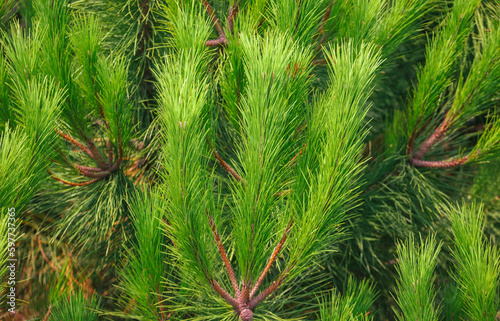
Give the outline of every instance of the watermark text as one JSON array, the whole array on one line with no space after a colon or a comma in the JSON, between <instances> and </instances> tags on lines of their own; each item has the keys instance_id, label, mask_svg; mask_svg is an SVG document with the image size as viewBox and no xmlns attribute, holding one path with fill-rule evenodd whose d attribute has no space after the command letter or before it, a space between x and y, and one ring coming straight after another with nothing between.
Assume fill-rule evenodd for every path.
<instances>
[{"instance_id":1,"label":"watermark text","mask_svg":"<svg viewBox=\"0 0 500 321\"><path fill-rule=\"evenodd\" d=\"M8 211L7 242L7 253L8 257L7 262L7 303L9 306L8 311L12 313L16 313L16 272L17 264L16 249L15 245L16 241L16 215L15 208L9 208Z\"/></svg>"}]
</instances>

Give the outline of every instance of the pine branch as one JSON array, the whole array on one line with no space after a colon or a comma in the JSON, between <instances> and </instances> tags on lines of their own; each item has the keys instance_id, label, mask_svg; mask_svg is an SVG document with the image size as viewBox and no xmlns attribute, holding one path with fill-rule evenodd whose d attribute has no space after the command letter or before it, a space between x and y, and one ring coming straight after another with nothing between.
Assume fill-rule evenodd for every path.
<instances>
[{"instance_id":1,"label":"pine branch","mask_svg":"<svg viewBox=\"0 0 500 321\"><path fill-rule=\"evenodd\" d=\"M291 221L288 225L283 234L282 238L274 250L267 264L250 293L250 299L252 299L258 290L262 282L269 271L274 262L278 256L290 232L292 225L293 225L293 221ZM256 304L258 304L259 300Z\"/></svg>"},{"instance_id":2,"label":"pine branch","mask_svg":"<svg viewBox=\"0 0 500 321\"><path fill-rule=\"evenodd\" d=\"M105 171L101 170L100 172L95 172L83 170L79 168L77 168L78 170L83 176L91 178L97 178L102 179L108 177L113 172L109 171Z\"/></svg>"},{"instance_id":3,"label":"pine branch","mask_svg":"<svg viewBox=\"0 0 500 321\"><path fill-rule=\"evenodd\" d=\"M235 312L239 313L239 304L237 300L235 299L228 293L213 279L212 278L209 282L212 287L213 290L219 294L221 298L222 298L228 303L232 306Z\"/></svg>"},{"instance_id":4,"label":"pine branch","mask_svg":"<svg viewBox=\"0 0 500 321\"><path fill-rule=\"evenodd\" d=\"M208 40L206 41L206 45L209 47L219 46L219 45L223 46L227 45L227 41L225 37L226 36L219 36L219 38L212 40Z\"/></svg>"},{"instance_id":5,"label":"pine branch","mask_svg":"<svg viewBox=\"0 0 500 321\"><path fill-rule=\"evenodd\" d=\"M101 172L106 171L100 168L91 167L87 166L83 166L76 163L74 165L79 171L92 172Z\"/></svg>"},{"instance_id":6,"label":"pine branch","mask_svg":"<svg viewBox=\"0 0 500 321\"><path fill-rule=\"evenodd\" d=\"M204 5L207 12L212 19L213 22L219 34L220 35L224 35L224 32L213 10L207 0L202 0L203 4Z\"/></svg>"},{"instance_id":7,"label":"pine branch","mask_svg":"<svg viewBox=\"0 0 500 321\"><path fill-rule=\"evenodd\" d=\"M374 285L364 280L360 282L356 279L352 277L348 278L347 285L342 292L342 294L333 289L330 303L326 297L326 295L320 302L320 320L325 321L351 320L364 321L374 320L370 315L372 311L372 307L376 300L377 296Z\"/></svg>"},{"instance_id":8,"label":"pine branch","mask_svg":"<svg viewBox=\"0 0 500 321\"><path fill-rule=\"evenodd\" d=\"M203 4L204 5L207 12L211 18L219 34L219 38L212 40L206 41L206 45L210 47L210 46L225 45L227 44L227 38L222 27L221 26L213 10L208 2L208 0L202 0Z\"/></svg>"},{"instance_id":9,"label":"pine branch","mask_svg":"<svg viewBox=\"0 0 500 321\"><path fill-rule=\"evenodd\" d=\"M70 182L58 177L49 170L48 172L53 178L62 183L69 186L85 186L90 185L104 178L104 177L94 179L86 182L80 183Z\"/></svg>"},{"instance_id":10,"label":"pine branch","mask_svg":"<svg viewBox=\"0 0 500 321\"><path fill-rule=\"evenodd\" d=\"M469 160L470 155L469 155L456 159L448 161L427 161L419 159L412 159L411 162L414 166L421 167L440 169L451 168L463 165Z\"/></svg>"},{"instance_id":11,"label":"pine branch","mask_svg":"<svg viewBox=\"0 0 500 321\"><path fill-rule=\"evenodd\" d=\"M237 14L239 10L239 0L236 0L234 4L235 5L230 6L227 20L227 24L232 34L234 35L234 19Z\"/></svg>"},{"instance_id":12,"label":"pine branch","mask_svg":"<svg viewBox=\"0 0 500 321\"><path fill-rule=\"evenodd\" d=\"M465 304L464 309L471 320L493 320L497 314L498 300L498 292L500 276L500 252L495 244L485 240L483 232L485 224L483 206L472 203L468 205L464 204L457 208L452 209L449 213L454 240L453 241L455 247L452 254L456 261L457 274L454 277L460 287L461 297Z\"/></svg>"},{"instance_id":13,"label":"pine branch","mask_svg":"<svg viewBox=\"0 0 500 321\"><path fill-rule=\"evenodd\" d=\"M448 161L426 161L421 159L443 138L450 126L451 120L450 114L447 113L443 122L439 125L431 136L421 145L419 149L415 154L410 157L409 162L413 165L419 167L435 168L435 169L439 168L443 169L447 168L451 168L463 165L469 160L470 156L469 155L452 160ZM480 151L480 148L474 153L474 157L478 155Z\"/></svg>"},{"instance_id":14,"label":"pine branch","mask_svg":"<svg viewBox=\"0 0 500 321\"><path fill-rule=\"evenodd\" d=\"M97 321L99 317L97 313L99 310L101 302L99 297L95 295L86 298L86 294L81 291L76 291L66 296L58 297L55 302L52 303L51 315L51 319L58 320L93 321Z\"/></svg>"},{"instance_id":15,"label":"pine branch","mask_svg":"<svg viewBox=\"0 0 500 321\"><path fill-rule=\"evenodd\" d=\"M105 170L111 171L111 165L105 162L97 148L93 142L90 138L86 140L87 148L82 144L78 142L70 136L63 133L60 129L56 129L60 136L71 143L79 148L83 151L88 155L89 155L92 160L94 160L99 167L101 171L107 171ZM75 164L75 167L79 168L79 165ZM84 171L88 171L88 169L83 169ZM86 175L83 172L81 173ZM93 176L88 176L91 177Z\"/></svg>"},{"instance_id":16,"label":"pine branch","mask_svg":"<svg viewBox=\"0 0 500 321\"><path fill-rule=\"evenodd\" d=\"M258 295L251 300L249 305L249 309L254 309L257 305L263 301L270 295L276 291L277 291L279 287L283 282L289 270L285 269L281 275L267 288Z\"/></svg>"},{"instance_id":17,"label":"pine branch","mask_svg":"<svg viewBox=\"0 0 500 321\"><path fill-rule=\"evenodd\" d=\"M219 163L221 167L223 167L226 172L230 173L237 181L245 183L245 182L238 173L225 162L220 156L216 150L214 150L213 154Z\"/></svg>"},{"instance_id":18,"label":"pine branch","mask_svg":"<svg viewBox=\"0 0 500 321\"><path fill-rule=\"evenodd\" d=\"M417 153L414 154L411 158L415 160L421 160L427 153L429 151L438 143L447 131L449 127L449 120L447 115L441 125L437 127L433 134L421 145Z\"/></svg>"},{"instance_id":19,"label":"pine branch","mask_svg":"<svg viewBox=\"0 0 500 321\"><path fill-rule=\"evenodd\" d=\"M106 171L104 171L100 169L94 168L89 168L92 170L87 170L81 167L84 167L77 164L73 164L82 175L86 177L93 178L103 178L107 176L109 176L110 173Z\"/></svg>"},{"instance_id":20,"label":"pine branch","mask_svg":"<svg viewBox=\"0 0 500 321\"><path fill-rule=\"evenodd\" d=\"M480 5L480 0L463 1L455 1L453 7L448 14L444 22L443 26L429 44L426 50L426 64L420 71L418 77L418 87L413 96L410 106L408 118L408 128L411 133L416 132L418 125L426 121L436 112L435 107L442 94L452 85L452 77L454 66L456 66L456 55L464 49L465 40L468 36L473 22L472 18L476 9ZM452 117L451 113L446 116L451 118Z\"/></svg>"},{"instance_id":21,"label":"pine branch","mask_svg":"<svg viewBox=\"0 0 500 321\"><path fill-rule=\"evenodd\" d=\"M397 252L400 260L396 266L400 279L397 283L397 296L396 300L403 313L401 315L397 314L399 320L422 320L437 321L439 309L434 307L436 293L433 285L435 277L435 270L437 263L437 258L441 248L441 244L436 242L434 236L430 236L424 241L420 238L420 245L415 245L415 240L412 234L404 243L397 244Z\"/></svg>"},{"instance_id":22,"label":"pine branch","mask_svg":"<svg viewBox=\"0 0 500 321\"><path fill-rule=\"evenodd\" d=\"M208 280L213 290L217 292L221 298L233 306L234 311L239 315L242 320L253 321L253 309L270 295L277 290L284 280L288 270L287 268L279 277L279 278L255 298L253 297L278 256L290 232L293 222L289 223L284 233L282 238L276 247L267 264L254 287L249 292L250 283L243 283L240 292L234 272L227 256L214 222L212 218L207 214L209 220L209 224L214 236L215 241L220 254L230 278L235 294L236 299L229 294L211 277Z\"/></svg>"},{"instance_id":23,"label":"pine branch","mask_svg":"<svg viewBox=\"0 0 500 321\"><path fill-rule=\"evenodd\" d=\"M235 297L239 297L240 296L240 292L236 278L233 270L224 248L212 217L210 217L208 213L207 211L207 215L209 219L209 224L214 236L216 244L222 259L226 268L226 270L229 276L235 293Z\"/></svg>"},{"instance_id":24,"label":"pine branch","mask_svg":"<svg viewBox=\"0 0 500 321\"><path fill-rule=\"evenodd\" d=\"M101 154L98 150L93 141L90 137L89 139L86 140L88 148L91 152L93 156L92 158L101 169L105 169L109 168L110 164L107 163L103 158Z\"/></svg>"},{"instance_id":25,"label":"pine branch","mask_svg":"<svg viewBox=\"0 0 500 321\"><path fill-rule=\"evenodd\" d=\"M47 312L43 320L43 321L47 321L51 312L52 305L49 305L48 311Z\"/></svg>"},{"instance_id":26,"label":"pine branch","mask_svg":"<svg viewBox=\"0 0 500 321\"><path fill-rule=\"evenodd\" d=\"M60 136L72 144L79 148L89 156L93 159L94 157L93 153L90 150L90 149L84 146L80 143L78 142L70 136L62 132L61 130L57 129L56 128L56 132L58 132Z\"/></svg>"}]
</instances>

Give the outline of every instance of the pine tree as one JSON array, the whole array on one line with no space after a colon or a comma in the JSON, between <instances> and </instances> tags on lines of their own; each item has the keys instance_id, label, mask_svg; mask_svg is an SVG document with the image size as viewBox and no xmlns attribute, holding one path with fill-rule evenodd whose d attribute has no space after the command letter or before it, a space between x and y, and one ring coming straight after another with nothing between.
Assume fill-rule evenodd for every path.
<instances>
[{"instance_id":1,"label":"pine tree","mask_svg":"<svg viewBox=\"0 0 500 321\"><path fill-rule=\"evenodd\" d=\"M498 116L500 93L500 3L486 0L357 0L241 0L213 1L203 0L0 1L0 209L1 318L55 320L245 320L494 320L499 309L500 253L494 242L500 234L499 180L500 123ZM16 257L16 314L9 312L9 259Z\"/></svg>"}]
</instances>

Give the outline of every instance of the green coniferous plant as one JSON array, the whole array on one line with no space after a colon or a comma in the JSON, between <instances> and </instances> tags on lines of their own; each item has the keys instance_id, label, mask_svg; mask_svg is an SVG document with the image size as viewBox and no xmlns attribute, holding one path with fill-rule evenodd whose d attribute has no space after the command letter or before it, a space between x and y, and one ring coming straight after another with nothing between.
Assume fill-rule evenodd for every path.
<instances>
[{"instance_id":1,"label":"green coniferous plant","mask_svg":"<svg viewBox=\"0 0 500 321\"><path fill-rule=\"evenodd\" d=\"M500 235L500 181L497 174L500 167L500 3L490 0L220 0L57 0L0 0L0 320L127 320L495 320L500 309L499 292L500 254L494 242ZM7 263L16 253L15 290L10 290ZM10 312L6 293L15 293L16 313Z\"/></svg>"}]
</instances>

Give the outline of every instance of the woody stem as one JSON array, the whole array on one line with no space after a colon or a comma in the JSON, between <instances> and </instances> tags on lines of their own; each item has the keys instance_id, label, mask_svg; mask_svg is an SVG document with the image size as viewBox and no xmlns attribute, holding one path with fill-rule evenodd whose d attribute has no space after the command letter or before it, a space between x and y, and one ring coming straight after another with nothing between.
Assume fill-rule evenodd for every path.
<instances>
[{"instance_id":1,"label":"woody stem","mask_svg":"<svg viewBox=\"0 0 500 321\"><path fill-rule=\"evenodd\" d=\"M236 180L241 182L242 180L241 176L239 176L237 172L226 163L215 150L214 150L213 154L219 163L221 167L223 167L225 171L231 174Z\"/></svg>"},{"instance_id":2,"label":"woody stem","mask_svg":"<svg viewBox=\"0 0 500 321\"><path fill-rule=\"evenodd\" d=\"M58 181L66 185L71 186L84 186L89 185L100 180L105 177L96 178L86 182L80 183L76 183L67 181L56 176L50 171L48 171L51 176Z\"/></svg>"},{"instance_id":3,"label":"woody stem","mask_svg":"<svg viewBox=\"0 0 500 321\"><path fill-rule=\"evenodd\" d=\"M264 279L268 272L269 272L270 268L275 261L285 242L290 232L290 230L293 224L293 221L291 221L284 232L282 238L274 250L265 268L259 277L255 285L251 291L250 294L250 298L252 299L259 288Z\"/></svg>"},{"instance_id":4,"label":"woody stem","mask_svg":"<svg viewBox=\"0 0 500 321\"><path fill-rule=\"evenodd\" d=\"M221 35L219 38L212 40L210 40L206 41L206 46L211 47L220 45L224 45L226 44L226 40L225 36Z\"/></svg>"},{"instance_id":5,"label":"woody stem","mask_svg":"<svg viewBox=\"0 0 500 321\"><path fill-rule=\"evenodd\" d=\"M221 241L220 236L215 226L215 224L212 217L209 216L209 224L212 231L220 254L225 266L231 281L233 288L235 292L235 297L239 297L240 293L236 278L233 270L229 260L227 257L225 250Z\"/></svg>"},{"instance_id":6,"label":"woody stem","mask_svg":"<svg viewBox=\"0 0 500 321\"><path fill-rule=\"evenodd\" d=\"M230 6L228 18L227 20L228 26L232 34L233 33L234 35L234 18L238 12L239 8L238 9L239 3L238 5L238 0L236 0L233 7L232 5L231 8Z\"/></svg>"},{"instance_id":7,"label":"woody stem","mask_svg":"<svg viewBox=\"0 0 500 321\"><path fill-rule=\"evenodd\" d=\"M92 157L96 163L101 169L105 170L109 168L110 164L109 164L105 161L92 140L93 139L88 139L87 141L87 145L92 153L93 155L93 157Z\"/></svg>"},{"instance_id":8,"label":"woody stem","mask_svg":"<svg viewBox=\"0 0 500 321\"><path fill-rule=\"evenodd\" d=\"M252 310L261 302L278 289L279 287L283 282L285 278L288 271L286 268L285 270L280 277L261 293L250 301L249 305L249 309Z\"/></svg>"},{"instance_id":9,"label":"woody stem","mask_svg":"<svg viewBox=\"0 0 500 321\"><path fill-rule=\"evenodd\" d=\"M439 125L431 136L423 143L422 144L417 152L412 156L412 160L418 160L422 159L435 144L439 142L448 129L448 126L449 122L446 116L444 120L440 125Z\"/></svg>"},{"instance_id":10,"label":"woody stem","mask_svg":"<svg viewBox=\"0 0 500 321\"><path fill-rule=\"evenodd\" d=\"M207 12L210 16L219 34L219 36L223 36L225 35L223 30L213 10L207 0L202 0L203 4L204 5Z\"/></svg>"},{"instance_id":11,"label":"woody stem","mask_svg":"<svg viewBox=\"0 0 500 321\"><path fill-rule=\"evenodd\" d=\"M66 140L80 149L93 159L100 168L104 170L108 168L109 164L105 162L100 154L97 149L95 145L91 139L86 139L87 146L85 146L77 141L75 139L59 130L60 129L56 129L56 132L58 132L60 136Z\"/></svg>"},{"instance_id":12,"label":"woody stem","mask_svg":"<svg viewBox=\"0 0 500 321\"><path fill-rule=\"evenodd\" d=\"M63 138L67 141L74 145L80 149L92 158L93 158L93 154L92 153L89 149L78 142L70 136L62 132L61 130L57 129L56 128L56 132Z\"/></svg>"},{"instance_id":13,"label":"woody stem","mask_svg":"<svg viewBox=\"0 0 500 321\"><path fill-rule=\"evenodd\" d=\"M226 302L233 306L234 311L239 311L239 305L236 299L235 299L228 293L213 279L212 278L209 282L213 290L219 294Z\"/></svg>"},{"instance_id":14,"label":"woody stem","mask_svg":"<svg viewBox=\"0 0 500 321\"><path fill-rule=\"evenodd\" d=\"M450 168L459 166L464 164L469 160L470 156L470 153L469 155L456 159L448 161L427 161L419 159L415 159L411 160L411 161L414 166L432 168ZM476 155L480 152L478 151L477 150Z\"/></svg>"}]
</instances>

